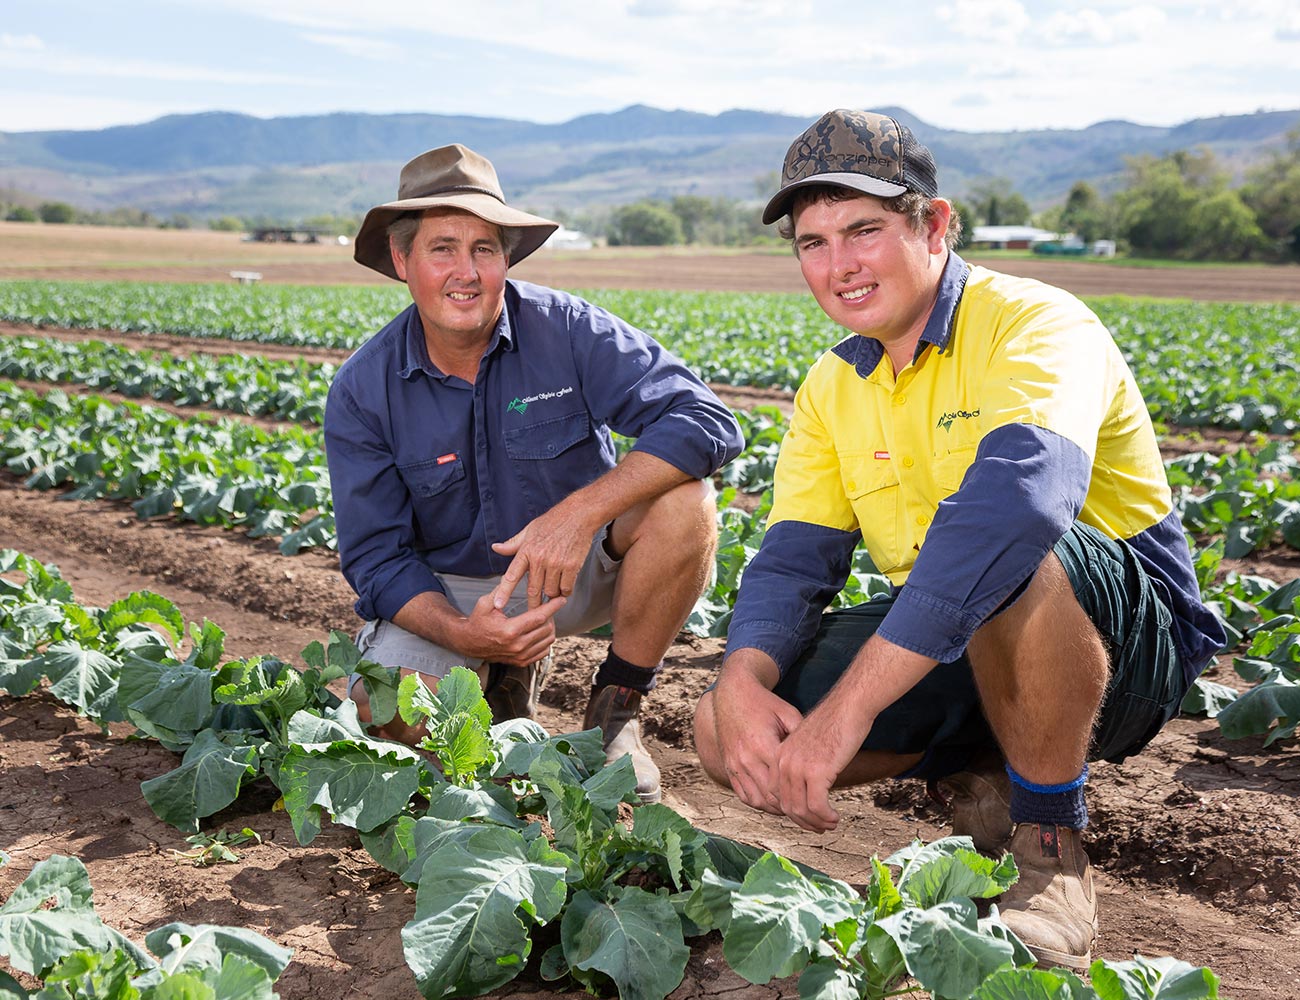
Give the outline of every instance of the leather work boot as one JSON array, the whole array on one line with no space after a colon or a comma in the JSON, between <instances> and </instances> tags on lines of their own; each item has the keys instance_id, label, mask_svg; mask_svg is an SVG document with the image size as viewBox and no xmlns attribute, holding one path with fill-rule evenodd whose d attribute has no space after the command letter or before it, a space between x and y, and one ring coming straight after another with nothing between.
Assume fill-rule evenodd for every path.
<instances>
[{"instance_id":1,"label":"leather work boot","mask_svg":"<svg viewBox=\"0 0 1300 1000\"><path fill-rule=\"evenodd\" d=\"M928 784L927 790L931 797L951 808L952 835L970 837L976 850L986 856L1001 857L1013 832L1010 814L1011 784L1000 757L992 755L973 762L969 770L958 772Z\"/></svg>"},{"instance_id":2,"label":"leather work boot","mask_svg":"<svg viewBox=\"0 0 1300 1000\"><path fill-rule=\"evenodd\" d=\"M488 672L484 696L492 712L492 720L494 724L517 718L534 719L542 688L552 663L552 654L548 653L545 658L523 667L495 663L487 664Z\"/></svg>"},{"instance_id":3,"label":"leather work boot","mask_svg":"<svg viewBox=\"0 0 1300 1000\"><path fill-rule=\"evenodd\" d=\"M626 687L609 685L592 689L583 722L583 729L598 727L602 730L607 763L613 763L626 754L630 754L637 778L636 792L643 804L660 802L661 795L659 770L641 741L637 716L642 698L642 693Z\"/></svg>"},{"instance_id":4,"label":"leather work boot","mask_svg":"<svg viewBox=\"0 0 1300 1000\"><path fill-rule=\"evenodd\" d=\"M1079 831L1050 824L1020 823L1014 831L1009 846L1020 872L1019 880L1002 895L999 904L1002 921L1031 949L1042 968L1062 967L1085 973L1092 961L1091 951L1097 930L1096 899L1089 860L1083 849Z\"/></svg>"}]
</instances>

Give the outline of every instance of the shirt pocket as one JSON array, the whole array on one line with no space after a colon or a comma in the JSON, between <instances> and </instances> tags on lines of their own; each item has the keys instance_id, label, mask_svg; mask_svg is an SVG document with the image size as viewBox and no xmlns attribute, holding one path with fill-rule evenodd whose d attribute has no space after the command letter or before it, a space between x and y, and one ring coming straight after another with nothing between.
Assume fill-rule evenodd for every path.
<instances>
[{"instance_id":1,"label":"shirt pocket","mask_svg":"<svg viewBox=\"0 0 1300 1000\"><path fill-rule=\"evenodd\" d=\"M936 501L945 499L959 489L967 471L974 461L977 449L975 445L960 447L935 455L933 460L934 478L939 494Z\"/></svg>"},{"instance_id":2,"label":"shirt pocket","mask_svg":"<svg viewBox=\"0 0 1300 1000\"><path fill-rule=\"evenodd\" d=\"M438 549L466 538L472 531L477 518L478 504L470 491L465 468L461 460L457 458L451 461L430 460L398 467L398 471L411 493L419 548Z\"/></svg>"},{"instance_id":3,"label":"shirt pocket","mask_svg":"<svg viewBox=\"0 0 1300 1000\"><path fill-rule=\"evenodd\" d=\"M555 459L591 436L591 424L589 415L585 412L575 412L570 414L507 430L503 435L506 454L513 460L533 461Z\"/></svg>"},{"instance_id":4,"label":"shirt pocket","mask_svg":"<svg viewBox=\"0 0 1300 1000\"><path fill-rule=\"evenodd\" d=\"M840 459L845 493L855 513L865 546L879 570L887 573L900 567L902 561L898 521L900 490L899 478L891 463L868 455L845 454Z\"/></svg>"}]
</instances>

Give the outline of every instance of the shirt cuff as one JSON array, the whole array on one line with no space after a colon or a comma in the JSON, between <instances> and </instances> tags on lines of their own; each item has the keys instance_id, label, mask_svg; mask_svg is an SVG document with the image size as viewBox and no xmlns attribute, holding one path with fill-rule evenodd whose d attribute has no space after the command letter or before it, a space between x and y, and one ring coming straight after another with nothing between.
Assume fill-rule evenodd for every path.
<instances>
[{"instance_id":1,"label":"shirt cuff","mask_svg":"<svg viewBox=\"0 0 1300 1000\"><path fill-rule=\"evenodd\" d=\"M943 663L953 662L962 656L972 636L982 623L981 618L960 607L905 584L898 593L877 634L896 645Z\"/></svg>"}]
</instances>

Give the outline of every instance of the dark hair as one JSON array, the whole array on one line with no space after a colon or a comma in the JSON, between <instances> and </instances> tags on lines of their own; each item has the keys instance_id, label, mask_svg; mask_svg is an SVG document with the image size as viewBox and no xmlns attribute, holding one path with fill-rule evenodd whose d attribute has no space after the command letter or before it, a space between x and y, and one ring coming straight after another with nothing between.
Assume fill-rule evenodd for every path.
<instances>
[{"instance_id":1,"label":"dark hair","mask_svg":"<svg viewBox=\"0 0 1300 1000\"><path fill-rule=\"evenodd\" d=\"M456 208L415 210L401 213L388 224L385 232L403 258L409 256L416 235L423 219L428 213L464 212L465 210ZM498 231L503 251L508 260L518 246L522 237L521 230L494 224Z\"/></svg>"},{"instance_id":2,"label":"dark hair","mask_svg":"<svg viewBox=\"0 0 1300 1000\"><path fill-rule=\"evenodd\" d=\"M836 203L869 196L860 191L840 185L828 184L813 184L800 189L794 194L790 204L790 212L777 223L777 234L783 239L790 242L793 252L798 256L798 248L794 241L794 218L798 211L810 204L822 202ZM919 192L909 191L897 196L881 200L885 211L906 216L913 232L919 232L933 212L933 199ZM955 209L951 214L945 240L948 250L954 249L960 241L962 230L962 221Z\"/></svg>"}]
</instances>

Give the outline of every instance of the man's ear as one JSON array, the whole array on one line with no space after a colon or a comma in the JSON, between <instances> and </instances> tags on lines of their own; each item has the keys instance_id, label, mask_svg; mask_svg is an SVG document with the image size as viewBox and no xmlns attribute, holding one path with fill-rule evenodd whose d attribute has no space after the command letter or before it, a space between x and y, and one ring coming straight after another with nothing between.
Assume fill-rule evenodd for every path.
<instances>
[{"instance_id":1,"label":"man's ear","mask_svg":"<svg viewBox=\"0 0 1300 1000\"><path fill-rule=\"evenodd\" d=\"M406 264L407 260L405 255L401 253L393 237L389 236L389 248L395 272L400 280L406 281L407 275Z\"/></svg>"},{"instance_id":2,"label":"man's ear","mask_svg":"<svg viewBox=\"0 0 1300 1000\"><path fill-rule=\"evenodd\" d=\"M945 240L953 211L951 202L942 198L931 199L930 210L925 220L928 249L931 254L940 254L946 250L946 244Z\"/></svg>"}]
</instances>

